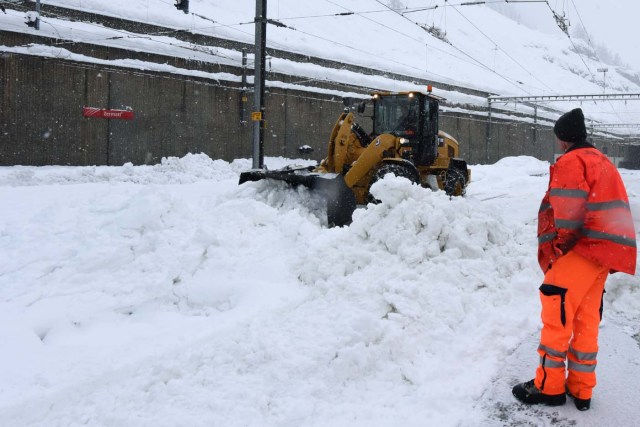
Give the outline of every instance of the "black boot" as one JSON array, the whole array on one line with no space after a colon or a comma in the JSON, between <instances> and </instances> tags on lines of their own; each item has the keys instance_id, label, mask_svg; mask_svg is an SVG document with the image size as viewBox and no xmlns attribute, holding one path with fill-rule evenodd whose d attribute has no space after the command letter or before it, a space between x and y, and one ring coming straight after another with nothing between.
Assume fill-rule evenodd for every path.
<instances>
[{"instance_id":1,"label":"black boot","mask_svg":"<svg viewBox=\"0 0 640 427\"><path fill-rule=\"evenodd\" d=\"M543 404L551 406L557 406L565 404L566 400L566 396L564 393L555 395L544 394L539 390L538 390L534 384L534 379L514 386L512 390L514 396L521 402L527 404Z\"/></svg>"},{"instance_id":2,"label":"black boot","mask_svg":"<svg viewBox=\"0 0 640 427\"><path fill-rule=\"evenodd\" d=\"M581 399L573 396L567 386L566 393L566 394L574 400L574 403L577 409L581 411L585 411L590 409L590 403L591 399Z\"/></svg>"}]
</instances>

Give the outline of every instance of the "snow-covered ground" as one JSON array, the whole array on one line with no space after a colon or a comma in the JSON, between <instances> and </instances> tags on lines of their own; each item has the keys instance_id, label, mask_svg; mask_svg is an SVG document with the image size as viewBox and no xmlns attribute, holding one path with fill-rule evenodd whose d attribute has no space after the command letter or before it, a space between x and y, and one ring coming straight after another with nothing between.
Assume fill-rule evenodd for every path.
<instances>
[{"instance_id":1,"label":"snow-covered ground","mask_svg":"<svg viewBox=\"0 0 640 427\"><path fill-rule=\"evenodd\" d=\"M591 410L581 414L573 407L523 409L510 394L512 384L532 378L537 361L540 273L536 260L536 215L548 178L548 164L529 157L506 158L493 165L472 165L472 180L466 197L453 199L388 176L372 189L382 203L357 210L351 227L327 229L315 198L306 191L259 183L237 185L239 173L252 165L246 158L229 163L194 154L153 166L91 167L0 167L0 399L0 426L232 426L636 426L640 371L640 276L614 275L608 281L598 369L599 380ZM389 1L355 0L350 2L270 0L268 14L291 28L268 27L268 46L506 95L600 94L605 76L595 70L607 66L606 91L639 93L638 67L603 63L585 40L569 39L553 25L543 34L486 7L445 7L408 15L413 22L385 8ZM252 43L255 1L192 0L189 16L175 10L173 0L52 0L43 2ZM226 64L240 63L240 52L189 45L168 35L139 35L46 15L38 32L24 25L24 14L5 2L7 13L0 13L0 29ZM323 79L395 90L414 87L409 83L273 58L269 70L299 76L310 91ZM192 71L132 60L102 61L73 54L63 46L27 45L0 50L230 80L238 76ZM625 15L607 23L601 1L576 2L588 31L610 28L635 41L637 5L630 0L615 2ZM556 103L561 112L581 105L588 118L605 122L634 123L639 117L634 102ZM622 171L636 221L640 220L640 171ZM549 7L561 12L560 1L516 6L522 15L553 21ZM487 105L483 98L435 89L458 104ZM435 39L415 23L444 29L451 44ZM288 164L289 160L269 158L266 163L273 168ZM399 3L413 7L426 3L407 0Z\"/></svg>"},{"instance_id":2,"label":"snow-covered ground","mask_svg":"<svg viewBox=\"0 0 640 427\"><path fill-rule=\"evenodd\" d=\"M304 189L294 190L261 182L237 185L239 171L250 168L250 160L214 161L203 155L190 155L154 166L90 167L0 167L0 338L0 426L451 426L524 425L631 426L637 424L640 368L640 290L638 276L615 274L608 279L598 372L600 376L591 410L583 414L572 407L523 409L509 394L512 384L532 378L537 360L540 273L536 260L536 214L547 183L548 164L529 157L506 158L493 165L473 166L467 197L452 199L389 176L372 188L382 203L357 210L351 227L326 229L315 199ZM640 171L622 170L636 221L640 218ZM270 158L266 164L276 168L290 161Z\"/></svg>"}]
</instances>

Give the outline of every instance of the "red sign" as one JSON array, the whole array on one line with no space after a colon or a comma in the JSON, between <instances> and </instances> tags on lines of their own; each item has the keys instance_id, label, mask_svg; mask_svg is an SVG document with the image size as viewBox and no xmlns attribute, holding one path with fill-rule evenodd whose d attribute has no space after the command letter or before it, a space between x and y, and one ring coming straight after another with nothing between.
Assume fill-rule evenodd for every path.
<instances>
[{"instance_id":1,"label":"red sign","mask_svg":"<svg viewBox=\"0 0 640 427\"><path fill-rule=\"evenodd\" d=\"M92 107L83 107L83 116L86 117L104 118L109 119L113 119L134 120L134 112L129 110L103 109Z\"/></svg>"}]
</instances>

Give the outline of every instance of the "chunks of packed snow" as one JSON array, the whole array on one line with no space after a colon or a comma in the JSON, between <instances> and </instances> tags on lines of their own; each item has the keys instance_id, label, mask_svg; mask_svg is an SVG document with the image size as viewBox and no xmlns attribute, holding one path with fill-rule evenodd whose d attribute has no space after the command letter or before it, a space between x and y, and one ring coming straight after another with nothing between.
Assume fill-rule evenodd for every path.
<instances>
[{"instance_id":1,"label":"chunks of packed snow","mask_svg":"<svg viewBox=\"0 0 640 427\"><path fill-rule=\"evenodd\" d=\"M213 161L203 154L167 159L155 166L89 167L0 167L0 196L5 203L0 214L0 340L9 348L0 357L0 424L5 425L306 425L425 425L469 425L492 416L481 397L526 340L521 380L529 378L536 363L535 336L539 323L538 287L542 278L536 262L536 214L548 180L548 163L525 157L504 159L495 165L474 166L466 198L452 198L389 175L372 186L372 193L381 203L357 209L351 226L328 229L322 214L322 201L303 187L292 189L281 183L255 182L238 185L238 172L251 168L250 160ZM605 315L610 324L637 324L638 294L637 277L615 275L608 280ZM640 202L633 190L640 182L640 172L622 170L635 213ZM305 161L268 158L265 163L272 169ZM604 394L602 405L617 408L614 395ZM595 404L591 416L600 421Z\"/></svg>"}]
</instances>

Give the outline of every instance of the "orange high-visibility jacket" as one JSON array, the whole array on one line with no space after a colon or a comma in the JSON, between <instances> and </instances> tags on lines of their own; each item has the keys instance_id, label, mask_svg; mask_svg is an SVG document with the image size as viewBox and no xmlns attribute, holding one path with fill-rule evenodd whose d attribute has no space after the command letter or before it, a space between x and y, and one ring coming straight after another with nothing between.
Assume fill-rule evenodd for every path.
<instances>
[{"instance_id":1,"label":"orange high-visibility jacket","mask_svg":"<svg viewBox=\"0 0 640 427\"><path fill-rule=\"evenodd\" d=\"M633 221L625 188L618 171L606 156L588 143L574 145L551 166L549 187L542 201L538 217L538 262L545 273L557 258L571 250L611 270L635 275L636 263L636 238Z\"/></svg>"}]
</instances>

